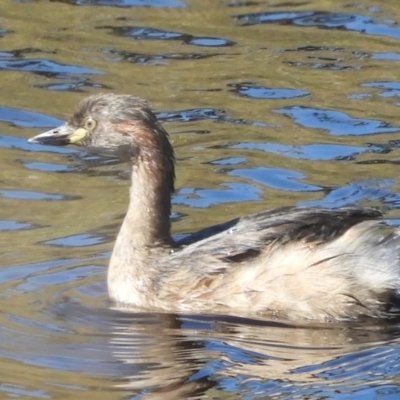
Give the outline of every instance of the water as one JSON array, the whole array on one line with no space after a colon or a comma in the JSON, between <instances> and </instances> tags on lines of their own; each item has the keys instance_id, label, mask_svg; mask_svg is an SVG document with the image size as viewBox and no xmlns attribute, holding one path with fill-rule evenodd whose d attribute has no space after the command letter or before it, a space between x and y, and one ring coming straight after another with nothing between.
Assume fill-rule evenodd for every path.
<instances>
[{"instance_id":1,"label":"water","mask_svg":"<svg viewBox=\"0 0 400 400\"><path fill-rule=\"evenodd\" d=\"M324 324L297 324L244 316L176 315L117 309L109 302L105 282L107 262L127 204L127 178L123 164L90 156L75 148L58 148L28 144L26 138L55 126L68 117L79 100L90 93L108 92L129 93L148 99L171 135L177 158L177 190L173 199L173 231L177 238L243 214L283 205L320 205L331 207L355 204L380 208L391 225L400 226L398 165L400 161L399 74L400 7L397 2L297 1L290 2L190 0L101 0L28 1L6 0L1 4L0 29L0 367L0 398L45 399L53 398L140 399L348 399L396 399L400 397L400 328L397 322L371 321Z\"/></svg>"}]
</instances>

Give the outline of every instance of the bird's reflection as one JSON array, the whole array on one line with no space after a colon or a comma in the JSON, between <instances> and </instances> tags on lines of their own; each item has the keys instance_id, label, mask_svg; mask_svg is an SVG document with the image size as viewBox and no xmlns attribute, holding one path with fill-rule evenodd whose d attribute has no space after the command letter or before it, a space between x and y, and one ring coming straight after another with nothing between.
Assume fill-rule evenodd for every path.
<instances>
[{"instance_id":1,"label":"bird's reflection","mask_svg":"<svg viewBox=\"0 0 400 400\"><path fill-rule=\"evenodd\" d=\"M308 324L294 325L269 320L240 318L229 316L207 316L163 314L135 313L120 309L115 316L111 345L115 360L124 365L124 375L114 384L118 388L138 396L142 399L191 399L202 398L207 391L218 397L224 392L235 392L243 394L243 385L248 385L255 394L267 385L270 389L284 386L286 390L324 390L339 390L346 378L342 376L327 379L328 372L342 363L352 369L352 380L362 385L366 373L364 364L370 362L372 354L375 363L385 363L392 354L391 347L399 335L400 329L397 324L374 321L312 325ZM351 365L352 360L357 360L356 364Z\"/></svg>"},{"instance_id":2,"label":"bird's reflection","mask_svg":"<svg viewBox=\"0 0 400 400\"><path fill-rule=\"evenodd\" d=\"M192 339L187 335L187 331L183 328L184 322L175 314L132 314L125 312L118 319L112 341L113 352L116 359L130 366L130 374L121 378L115 386L140 394L143 399L157 399L161 397L165 400L172 399L186 399L198 397L215 384L206 374L196 376L202 369L205 363L202 350L204 346L202 340Z\"/></svg>"}]
</instances>

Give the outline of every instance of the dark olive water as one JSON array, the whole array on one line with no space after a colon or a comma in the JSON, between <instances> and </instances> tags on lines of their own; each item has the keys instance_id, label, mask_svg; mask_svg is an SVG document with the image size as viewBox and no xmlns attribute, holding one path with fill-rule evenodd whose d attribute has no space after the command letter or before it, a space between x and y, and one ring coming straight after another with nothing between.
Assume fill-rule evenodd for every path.
<instances>
[{"instance_id":1,"label":"dark olive water","mask_svg":"<svg viewBox=\"0 0 400 400\"><path fill-rule=\"evenodd\" d=\"M293 324L282 321L257 320L244 316L171 315L116 310L108 300L105 280L108 258L126 208L128 184L123 165L87 155L77 148L56 148L27 144L27 138L56 125L69 116L78 101L89 94L103 92L130 93L148 99L171 135L177 158L177 190L173 200L173 231L178 237L246 213L283 205L320 205L335 207L351 204L376 207L384 211L389 224L400 225L399 165L400 161L400 2L357 1L101 0L28 1L2 0L0 11L0 398L45 399L268 399L400 399L400 324L372 320L338 324Z\"/></svg>"}]
</instances>

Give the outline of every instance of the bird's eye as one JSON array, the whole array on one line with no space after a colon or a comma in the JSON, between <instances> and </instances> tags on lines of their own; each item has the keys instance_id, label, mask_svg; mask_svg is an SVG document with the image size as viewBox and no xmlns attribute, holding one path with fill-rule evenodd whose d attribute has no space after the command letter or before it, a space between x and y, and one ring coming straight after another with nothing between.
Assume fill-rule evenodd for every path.
<instances>
[{"instance_id":1,"label":"bird's eye","mask_svg":"<svg viewBox=\"0 0 400 400\"><path fill-rule=\"evenodd\" d=\"M88 130L88 131L92 131L96 128L97 122L96 124L96 120L91 117L87 117L84 123L84 128Z\"/></svg>"}]
</instances>

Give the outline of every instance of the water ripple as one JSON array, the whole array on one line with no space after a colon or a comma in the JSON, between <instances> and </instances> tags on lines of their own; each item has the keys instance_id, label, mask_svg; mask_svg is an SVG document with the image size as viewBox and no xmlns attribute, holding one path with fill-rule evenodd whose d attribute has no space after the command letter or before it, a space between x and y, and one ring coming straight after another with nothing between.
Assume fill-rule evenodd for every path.
<instances>
[{"instance_id":1,"label":"water ripple","mask_svg":"<svg viewBox=\"0 0 400 400\"><path fill-rule=\"evenodd\" d=\"M345 113L333 110L321 109L299 106L288 106L279 109L275 109L274 111L294 119L296 123L308 128L321 129L325 130L332 135L372 135L386 133L392 133L399 132L400 128L394 126L384 121L348 117Z\"/></svg>"},{"instance_id":2,"label":"water ripple","mask_svg":"<svg viewBox=\"0 0 400 400\"><path fill-rule=\"evenodd\" d=\"M185 5L182 1L178 0L54 0L54 2L58 2L63 3L80 6L100 6L123 7L146 7L169 8L178 8L185 7ZM31 0L22 0L25 1L33 1Z\"/></svg>"},{"instance_id":3,"label":"water ripple","mask_svg":"<svg viewBox=\"0 0 400 400\"><path fill-rule=\"evenodd\" d=\"M63 122L61 120L38 113L30 111L23 110L2 106L0 106L0 122L4 122L9 124L13 126L25 128L45 128L54 127L59 125Z\"/></svg>"},{"instance_id":4,"label":"water ripple","mask_svg":"<svg viewBox=\"0 0 400 400\"><path fill-rule=\"evenodd\" d=\"M346 160L353 160L357 158L357 156L363 153L387 153L389 149L378 145L369 145L365 147L360 147L336 144L315 144L294 146L275 143L251 143L248 142L244 143L233 144L231 147L234 149L240 149L257 150L269 152L291 158L317 161L320 160L337 160L341 161Z\"/></svg>"},{"instance_id":5,"label":"water ripple","mask_svg":"<svg viewBox=\"0 0 400 400\"><path fill-rule=\"evenodd\" d=\"M45 193L31 191L13 190L0 190L0 197L11 199L35 200L46 201L62 201L77 200L81 198L79 196L65 195Z\"/></svg>"},{"instance_id":6,"label":"water ripple","mask_svg":"<svg viewBox=\"0 0 400 400\"><path fill-rule=\"evenodd\" d=\"M251 185L239 183L226 183L221 185L224 189L212 189L188 188L183 188L178 190L173 197L173 204L178 205L185 205L190 207L205 208L215 204L231 203L256 200L260 199L260 190Z\"/></svg>"},{"instance_id":7,"label":"water ripple","mask_svg":"<svg viewBox=\"0 0 400 400\"><path fill-rule=\"evenodd\" d=\"M4 60L0 60L0 70L17 71L25 71L43 75L50 77L54 77L72 74L94 74L98 75L103 73L101 71L85 67L76 66L76 65L61 64L51 60L41 59L26 59L22 60L18 59L8 59Z\"/></svg>"},{"instance_id":8,"label":"water ripple","mask_svg":"<svg viewBox=\"0 0 400 400\"><path fill-rule=\"evenodd\" d=\"M23 230L36 228L35 226L29 223L20 222L12 220L0 220L0 231L6 231Z\"/></svg>"},{"instance_id":9,"label":"water ripple","mask_svg":"<svg viewBox=\"0 0 400 400\"><path fill-rule=\"evenodd\" d=\"M305 91L301 90L285 88L269 88L259 85L255 83L234 83L227 86L234 88L229 91L236 93L241 96L249 98L260 99L288 99L307 96L309 93Z\"/></svg>"},{"instance_id":10,"label":"water ripple","mask_svg":"<svg viewBox=\"0 0 400 400\"><path fill-rule=\"evenodd\" d=\"M138 53L122 50L118 50L110 48L105 48L101 50L104 54L111 55L107 60L115 62L126 61L135 64L162 64L166 61L176 61L197 60L204 59L216 56L219 54L197 53L168 53L152 54Z\"/></svg>"},{"instance_id":11,"label":"water ripple","mask_svg":"<svg viewBox=\"0 0 400 400\"><path fill-rule=\"evenodd\" d=\"M276 168L258 167L251 169L235 169L228 174L232 176L237 176L248 179L274 189L289 191L309 192L320 191L321 187L300 182L298 182L306 177L299 172Z\"/></svg>"},{"instance_id":12,"label":"water ripple","mask_svg":"<svg viewBox=\"0 0 400 400\"><path fill-rule=\"evenodd\" d=\"M116 26L118 27L110 26L101 26L96 29L110 29L112 34L116 36L127 37L137 40L177 40L182 41L183 44L210 47L220 47L231 46L235 44L233 41L221 38L211 37L197 37L189 34L163 30L149 27L127 26Z\"/></svg>"},{"instance_id":13,"label":"water ripple","mask_svg":"<svg viewBox=\"0 0 400 400\"><path fill-rule=\"evenodd\" d=\"M378 22L369 17L356 14L334 13L328 12L306 11L294 11L290 12L265 12L239 15L234 17L245 26L260 24L280 24L293 25L301 27L317 27L325 29L334 29L351 31L355 31L363 34L372 35L380 35L400 39L400 28L397 28L395 23L387 20Z\"/></svg>"}]
</instances>

